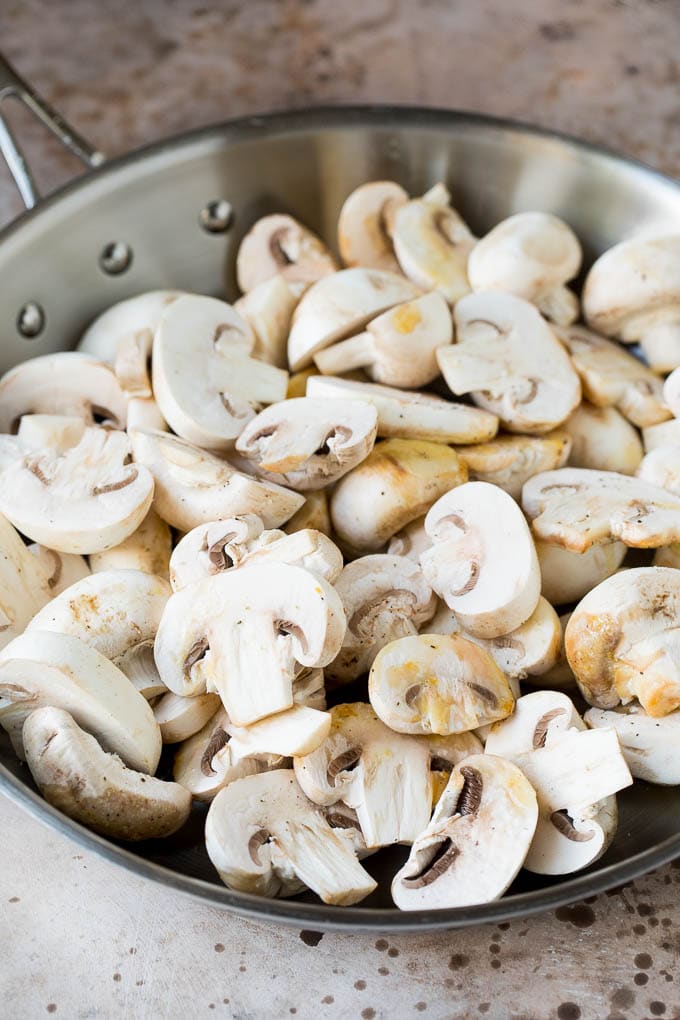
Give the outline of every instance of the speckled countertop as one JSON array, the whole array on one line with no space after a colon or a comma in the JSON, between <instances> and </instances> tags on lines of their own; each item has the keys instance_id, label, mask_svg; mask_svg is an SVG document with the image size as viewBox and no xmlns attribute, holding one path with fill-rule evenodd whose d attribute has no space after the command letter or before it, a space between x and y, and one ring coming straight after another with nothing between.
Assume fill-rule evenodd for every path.
<instances>
[{"instance_id":1,"label":"speckled countertop","mask_svg":"<svg viewBox=\"0 0 680 1020\"><path fill-rule=\"evenodd\" d=\"M669 173L680 173L680 3L676 0L475 0L356 0L233 0L212 5L168 0L123 0L107 5L81 0L1 0L0 46L28 79L98 146L112 155L167 134L227 117L271 109L331 102L398 101L460 107L520 118L575 133L646 160ZM680 871L672 866L590 902L519 922L422 937L323 935L252 924L149 884L87 853L2 800L0 804L0 1014L18 1020L50 1014L72 1018L172 1018L222 1016L237 1018L454 1018L480 1017L579 1020L680 1016ZM13 119L45 192L69 177L77 166L20 111ZM0 224L20 210L5 169L0 166Z\"/></svg>"}]
</instances>

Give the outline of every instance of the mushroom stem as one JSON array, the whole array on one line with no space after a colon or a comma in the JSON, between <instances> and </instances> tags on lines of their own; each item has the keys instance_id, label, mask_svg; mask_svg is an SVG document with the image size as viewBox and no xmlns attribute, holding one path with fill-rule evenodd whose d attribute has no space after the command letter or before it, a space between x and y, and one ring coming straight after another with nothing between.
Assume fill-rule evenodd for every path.
<instances>
[{"instance_id":1,"label":"mushroom stem","mask_svg":"<svg viewBox=\"0 0 680 1020\"><path fill-rule=\"evenodd\" d=\"M680 364L680 323L663 321L655 324L643 332L640 338L640 345L651 368L657 372L670 372Z\"/></svg>"},{"instance_id":2,"label":"mushroom stem","mask_svg":"<svg viewBox=\"0 0 680 1020\"><path fill-rule=\"evenodd\" d=\"M373 352L373 341L369 332L366 331L318 352L314 357L315 362L322 375L332 375L339 374L363 367L372 363L374 359Z\"/></svg>"},{"instance_id":3,"label":"mushroom stem","mask_svg":"<svg viewBox=\"0 0 680 1020\"><path fill-rule=\"evenodd\" d=\"M561 326L568 326L578 319L580 311L579 302L576 294L563 284L547 291L536 300L536 304L543 315L554 323Z\"/></svg>"}]
</instances>

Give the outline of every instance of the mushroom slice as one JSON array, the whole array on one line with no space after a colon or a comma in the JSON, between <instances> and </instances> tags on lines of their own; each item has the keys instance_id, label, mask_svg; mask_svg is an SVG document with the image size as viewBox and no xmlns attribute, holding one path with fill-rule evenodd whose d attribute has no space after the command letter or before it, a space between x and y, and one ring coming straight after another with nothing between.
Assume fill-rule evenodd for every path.
<instances>
[{"instance_id":1,"label":"mushroom slice","mask_svg":"<svg viewBox=\"0 0 680 1020\"><path fill-rule=\"evenodd\" d=\"M216 694L208 693L189 698L168 692L161 695L153 706L153 712L160 729L163 743L168 744L178 743L188 739L201 730L220 708L220 699Z\"/></svg>"},{"instance_id":2,"label":"mushroom slice","mask_svg":"<svg viewBox=\"0 0 680 1020\"><path fill-rule=\"evenodd\" d=\"M306 491L306 501L303 505L290 519L285 526L285 530L290 534L307 529L317 531L329 536L331 532L331 524L327 493L322 490Z\"/></svg>"},{"instance_id":3,"label":"mushroom slice","mask_svg":"<svg viewBox=\"0 0 680 1020\"><path fill-rule=\"evenodd\" d=\"M515 700L507 679L488 651L460 635L421 634L417 636L403 637L385 646L374 659L369 678L369 695L372 706L384 723L397 732L412 734L453 734L465 732L506 717L513 712Z\"/></svg>"},{"instance_id":4,"label":"mushroom slice","mask_svg":"<svg viewBox=\"0 0 680 1020\"><path fill-rule=\"evenodd\" d=\"M329 376L312 376L307 382L307 396L317 399L361 399L376 407L378 435L382 437L397 437L444 443L476 444L491 439L496 435L498 427L497 417L481 409L449 401L427 393L408 392L395 388Z\"/></svg>"},{"instance_id":5,"label":"mushroom slice","mask_svg":"<svg viewBox=\"0 0 680 1020\"><path fill-rule=\"evenodd\" d=\"M107 421L118 429L126 426L127 399L111 367L87 354L69 351L40 356L23 362L6 372L0 380L0 432L15 433L23 414L51 414L81 417L89 426L98 421Z\"/></svg>"},{"instance_id":6,"label":"mushroom slice","mask_svg":"<svg viewBox=\"0 0 680 1020\"><path fill-rule=\"evenodd\" d=\"M167 432L169 427L156 402L153 398L146 398L132 397L128 402L127 429L143 429Z\"/></svg>"},{"instance_id":7,"label":"mushroom slice","mask_svg":"<svg viewBox=\"0 0 680 1020\"><path fill-rule=\"evenodd\" d=\"M360 558L346 565L336 581L335 588L341 599L347 621L347 628L339 655L326 669L326 676L336 684L344 684L356 679L368 670L380 649L398 637L417 634L421 626L431 619L436 607L436 599L418 564L404 557L380 554Z\"/></svg>"},{"instance_id":8,"label":"mushroom slice","mask_svg":"<svg viewBox=\"0 0 680 1020\"><path fill-rule=\"evenodd\" d=\"M320 668L304 667L300 666L293 679L293 700L296 705L302 705L322 711L326 709L326 699L324 670Z\"/></svg>"},{"instance_id":9,"label":"mushroom slice","mask_svg":"<svg viewBox=\"0 0 680 1020\"><path fill-rule=\"evenodd\" d=\"M457 448L457 452L468 468L470 480L484 481L502 488L515 500L519 501L524 483L535 474L561 467L567 462L571 448L571 437L563 430L556 430L543 436L500 435L491 441L473 446Z\"/></svg>"},{"instance_id":10,"label":"mushroom slice","mask_svg":"<svg viewBox=\"0 0 680 1020\"><path fill-rule=\"evenodd\" d=\"M255 463L260 470L276 476L276 480L299 490L322 488L332 483L363 461L373 448L377 429L377 412L370 404L356 400L331 400L299 398L280 402L263 410L242 430L235 448Z\"/></svg>"},{"instance_id":11,"label":"mushroom slice","mask_svg":"<svg viewBox=\"0 0 680 1020\"><path fill-rule=\"evenodd\" d=\"M346 626L340 598L327 582L302 568L276 562L237 571L225 572L193 584L172 595L164 611L156 637L155 656L161 678L173 692L191 697L206 690L218 692L233 724L243 726L293 706L293 684L298 666L324 667L335 658L340 648Z\"/></svg>"},{"instance_id":12,"label":"mushroom slice","mask_svg":"<svg viewBox=\"0 0 680 1020\"><path fill-rule=\"evenodd\" d=\"M430 755L427 743L396 734L381 721L369 705L362 703L335 705L330 711L332 721L330 733L325 742L310 754L296 757L294 763L296 777L303 791L314 803L325 806L341 802L355 810L367 848L376 848L396 843L411 843L427 824L430 818L432 797L431 792Z\"/></svg>"},{"instance_id":13,"label":"mushroom slice","mask_svg":"<svg viewBox=\"0 0 680 1020\"><path fill-rule=\"evenodd\" d=\"M653 566L659 566L676 568L680 568L680 543L675 543L668 546L659 548L655 551L652 563Z\"/></svg>"},{"instance_id":14,"label":"mushroom slice","mask_svg":"<svg viewBox=\"0 0 680 1020\"><path fill-rule=\"evenodd\" d=\"M636 471L637 477L647 482L680 495L680 446L659 446L644 456L640 462Z\"/></svg>"},{"instance_id":15,"label":"mushroom slice","mask_svg":"<svg viewBox=\"0 0 680 1020\"><path fill-rule=\"evenodd\" d=\"M654 372L618 344L604 338L580 325L572 325L554 330L571 355L573 364L580 378L584 396L593 404L599 407L615 406L631 423L639 427L651 426L664 421L670 416L664 401L663 382Z\"/></svg>"},{"instance_id":16,"label":"mushroom slice","mask_svg":"<svg viewBox=\"0 0 680 1020\"><path fill-rule=\"evenodd\" d=\"M662 718L655 718L648 715L640 705L633 703L608 710L589 708L584 717L588 726L593 729L614 729L618 735L623 755L634 778L660 785L680 785L680 758L677 751L680 734L680 711L675 711Z\"/></svg>"},{"instance_id":17,"label":"mushroom slice","mask_svg":"<svg viewBox=\"0 0 680 1020\"><path fill-rule=\"evenodd\" d=\"M300 789L293 770L276 770L233 781L221 791L211 804L206 821L206 843L208 854L224 883L230 888L265 896L287 896L296 894L306 887L313 891L326 903L348 905L359 902L375 889L377 884L361 866L347 841L340 838L328 822L320 808L310 803Z\"/></svg>"},{"instance_id":18,"label":"mushroom slice","mask_svg":"<svg viewBox=\"0 0 680 1020\"><path fill-rule=\"evenodd\" d=\"M454 313L457 342L439 350L437 356L446 384L455 395L470 394L476 404L498 416L509 432L545 433L564 422L579 404L581 397L580 382L568 355L548 324L532 304L512 295L494 291L486 291L469 295L457 302Z\"/></svg>"},{"instance_id":19,"label":"mushroom slice","mask_svg":"<svg viewBox=\"0 0 680 1020\"><path fill-rule=\"evenodd\" d=\"M154 486L151 474L144 466L129 464L130 448L127 436L122 432L93 427L86 430L78 443L60 453L48 449L28 454L3 472L0 490L0 509L21 532L33 540L61 552L83 554L98 552L118 544L135 531L146 515L151 504Z\"/></svg>"},{"instance_id":20,"label":"mushroom slice","mask_svg":"<svg viewBox=\"0 0 680 1020\"><path fill-rule=\"evenodd\" d=\"M340 540L360 554L379 551L394 534L410 522L423 515L438 498L467 479L467 469L456 453L442 444L412 440L390 439L377 444L363 463L347 474L336 486L330 498L331 517L334 529Z\"/></svg>"},{"instance_id":21,"label":"mushroom slice","mask_svg":"<svg viewBox=\"0 0 680 1020\"><path fill-rule=\"evenodd\" d=\"M618 540L633 548L654 548L680 540L680 496L644 481L618 473L575 468L563 469L537 474L525 484L522 495L522 506L531 522L532 531L536 537L578 552L585 552L595 544Z\"/></svg>"},{"instance_id":22,"label":"mushroom slice","mask_svg":"<svg viewBox=\"0 0 680 1020\"><path fill-rule=\"evenodd\" d=\"M572 414L562 427L571 439L571 450L568 461L570 466L605 471L615 471L623 474L634 475L643 457L643 448L639 433L615 407L597 407L584 401Z\"/></svg>"},{"instance_id":23,"label":"mushroom slice","mask_svg":"<svg viewBox=\"0 0 680 1020\"><path fill-rule=\"evenodd\" d=\"M243 292L249 292L259 285L277 275L288 283L309 284L336 271L337 266L332 254L320 238L290 215L277 213L259 218L242 240L236 257L236 272L238 285Z\"/></svg>"},{"instance_id":24,"label":"mushroom slice","mask_svg":"<svg viewBox=\"0 0 680 1020\"><path fill-rule=\"evenodd\" d=\"M567 326L579 317L579 304L576 295L564 285L578 274L581 265L582 253L580 242L569 226L557 216L543 212L522 212L509 217L498 224L476 244L470 253L467 269L472 291L504 291L536 304L542 313L557 323Z\"/></svg>"},{"instance_id":25,"label":"mushroom slice","mask_svg":"<svg viewBox=\"0 0 680 1020\"><path fill-rule=\"evenodd\" d=\"M482 754L484 750L483 744L476 734L470 731L462 733L445 736L438 735L416 736L410 739L426 742L430 752L430 766L432 777L432 807L435 807L445 789L454 767L471 755Z\"/></svg>"},{"instance_id":26,"label":"mushroom slice","mask_svg":"<svg viewBox=\"0 0 680 1020\"><path fill-rule=\"evenodd\" d=\"M409 199L407 192L395 182L378 180L362 184L349 195L342 206L338 221L338 246L344 264L349 267L360 266L399 273L400 267L394 253L391 237L396 213Z\"/></svg>"},{"instance_id":27,"label":"mushroom slice","mask_svg":"<svg viewBox=\"0 0 680 1020\"><path fill-rule=\"evenodd\" d=\"M172 539L170 527L151 509L137 529L121 543L101 552L90 554L89 563L93 572L120 569L139 570L167 578L169 573L169 564L172 547Z\"/></svg>"},{"instance_id":28,"label":"mushroom slice","mask_svg":"<svg viewBox=\"0 0 680 1020\"><path fill-rule=\"evenodd\" d=\"M171 526L185 532L201 524L246 513L254 513L261 517L266 527L276 528L289 519L303 504L304 497L278 485L254 479L234 468L227 462L174 436L159 432L132 430L130 436L135 461L149 469L155 482L153 507L157 514Z\"/></svg>"},{"instance_id":29,"label":"mushroom slice","mask_svg":"<svg viewBox=\"0 0 680 1020\"><path fill-rule=\"evenodd\" d=\"M562 613L559 618L562 634L560 652L555 665L545 673L537 677L528 677L526 681L529 685L553 691L566 691L571 694L577 692L577 683L567 659L564 644L564 634L572 613Z\"/></svg>"},{"instance_id":30,"label":"mushroom slice","mask_svg":"<svg viewBox=\"0 0 680 1020\"><path fill-rule=\"evenodd\" d=\"M578 552L539 539L535 542L542 578L542 594L552 605L563 605L578 601L603 580L615 573L621 565L627 552L627 546L621 542L608 542L592 546L584 552Z\"/></svg>"},{"instance_id":31,"label":"mushroom slice","mask_svg":"<svg viewBox=\"0 0 680 1020\"><path fill-rule=\"evenodd\" d=\"M680 254L680 233L654 238L634 238L616 245L600 256L591 268L585 282L582 298L586 322L593 329L608 336L616 337L627 343L639 341L650 367L655 371L668 372L680 365L680 277L678 273Z\"/></svg>"},{"instance_id":32,"label":"mushroom slice","mask_svg":"<svg viewBox=\"0 0 680 1020\"><path fill-rule=\"evenodd\" d=\"M440 182L421 198L412 200L401 206L396 212L392 236L396 256L403 272L419 286L439 291L451 305L470 291L466 268L469 254L476 240L461 217L450 205L451 197L446 187Z\"/></svg>"},{"instance_id":33,"label":"mushroom slice","mask_svg":"<svg viewBox=\"0 0 680 1020\"><path fill-rule=\"evenodd\" d=\"M529 782L515 765L500 758L482 754L470 756L454 769L429 824L414 842L407 861L392 881L392 896L397 907L404 910L437 909L468 906L498 899L510 885L521 868L535 832L538 815L536 795Z\"/></svg>"},{"instance_id":34,"label":"mushroom slice","mask_svg":"<svg viewBox=\"0 0 680 1020\"><path fill-rule=\"evenodd\" d=\"M24 414L19 421L17 432L18 447L24 453L49 449L57 453L61 453L77 444L84 435L86 425L82 417L75 415L41 414Z\"/></svg>"},{"instance_id":35,"label":"mushroom slice","mask_svg":"<svg viewBox=\"0 0 680 1020\"><path fill-rule=\"evenodd\" d=\"M663 399L666 406L676 419L680 418L680 370L676 369L670 373L663 384Z\"/></svg>"},{"instance_id":36,"label":"mushroom slice","mask_svg":"<svg viewBox=\"0 0 680 1020\"><path fill-rule=\"evenodd\" d=\"M155 772L161 751L160 732L149 704L120 670L99 652L70 635L32 630L16 638L0 652L0 724L9 734L17 755L23 760L22 728L27 717L33 710L45 706L62 708L73 716L77 723L96 737L105 749L117 754L132 768L149 773Z\"/></svg>"},{"instance_id":37,"label":"mushroom slice","mask_svg":"<svg viewBox=\"0 0 680 1020\"><path fill-rule=\"evenodd\" d=\"M648 453L661 446L676 446L680 445L680 419L673 418L673 419L643 428L642 433L645 452Z\"/></svg>"},{"instance_id":38,"label":"mushroom slice","mask_svg":"<svg viewBox=\"0 0 680 1020\"><path fill-rule=\"evenodd\" d=\"M419 563L420 554L432 546L432 542L424 527L425 517L423 516L408 524L391 538L387 548L387 555L405 557Z\"/></svg>"},{"instance_id":39,"label":"mushroom slice","mask_svg":"<svg viewBox=\"0 0 680 1020\"><path fill-rule=\"evenodd\" d=\"M541 748L551 747L570 730L585 731L586 726L570 698L565 693L549 690L539 690L518 698L513 715L492 725L486 739L486 752L515 761L519 755Z\"/></svg>"},{"instance_id":40,"label":"mushroom slice","mask_svg":"<svg viewBox=\"0 0 680 1020\"><path fill-rule=\"evenodd\" d=\"M287 369L287 342L293 312L298 302L298 298L280 274L260 283L237 301L234 305L234 310L250 325L255 337L255 344L252 350L252 357L283 369Z\"/></svg>"},{"instance_id":41,"label":"mushroom slice","mask_svg":"<svg viewBox=\"0 0 680 1020\"><path fill-rule=\"evenodd\" d=\"M303 296L294 312L288 343L288 359L291 372L297 372L310 364L315 354L333 343L362 329L371 319L395 305L416 298L420 291L401 275L373 269L354 268L341 271L318 281Z\"/></svg>"},{"instance_id":42,"label":"mushroom slice","mask_svg":"<svg viewBox=\"0 0 680 1020\"><path fill-rule=\"evenodd\" d=\"M32 543L27 547L29 552L36 558L45 574L47 587L52 597L59 596L66 588L90 575L90 568L86 559L80 555L60 553L43 545Z\"/></svg>"},{"instance_id":43,"label":"mushroom slice","mask_svg":"<svg viewBox=\"0 0 680 1020\"><path fill-rule=\"evenodd\" d=\"M240 749L247 755L278 755L284 757L309 754L325 741L331 729L331 716L328 712L320 711L303 704L295 704L291 708L261 720L246 727L238 727L227 721L227 731L238 743Z\"/></svg>"},{"instance_id":44,"label":"mushroom slice","mask_svg":"<svg viewBox=\"0 0 680 1020\"><path fill-rule=\"evenodd\" d=\"M637 698L650 716L657 717L666 715L680 707L680 658L677 651L680 640L680 573L671 567L642 567L625 570L605 580L581 600L571 617L565 633L565 647L569 663L584 697L592 706L608 709Z\"/></svg>"},{"instance_id":45,"label":"mushroom slice","mask_svg":"<svg viewBox=\"0 0 680 1020\"><path fill-rule=\"evenodd\" d=\"M187 821L191 808L191 794L184 787L132 770L115 754L106 752L93 736L81 729L69 713L55 707L42 707L31 713L24 724L23 738L27 761L34 780L48 803L85 826L109 838L134 841L171 836Z\"/></svg>"},{"instance_id":46,"label":"mushroom slice","mask_svg":"<svg viewBox=\"0 0 680 1020\"><path fill-rule=\"evenodd\" d=\"M147 701L151 702L169 692L167 688L160 678L154 659L154 640L150 638L130 645L123 653L115 658L114 663L128 678L136 689L142 694Z\"/></svg>"},{"instance_id":47,"label":"mushroom slice","mask_svg":"<svg viewBox=\"0 0 680 1020\"><path fill-rule=\"evenodd\" d=\"M469 482L445 494L432 506L425 519L425 528L434 545L420 555L420 563L426 578L436 592L456 614L465 630L478 637L493 638L508 634L529 619L539 602L541 584L540 568L531 534L520 509L511 497L501 489L486 482Z\"/></svg>"},{"instance_id":48,"label":"mushroom slice","mask_svg":"<svg viewBox=\"0 0 680 1020\"><path fill-rule=\"evenodd\" d=\"M162 316L154 338L153 355L153 387L155 398L164 417L177 434L188 441L217 450L229 449L244 427L263 406L284 399L287 387L287 372L249 356L255 341L249 326L229 304L213 298L187 295L177 299Z\"/></svg>"},{"instance_id":49,"label":"mushroom slice","mask_svg":"<svg viewBox=\"0 0 680 1020\"><path fill-rule=\"evenodd\" d=\"M443 296L436 291L393 307L368 323L365 331L315 353L314 359L319 370L325 375L339 374L361 367L373 381L399 387L412 388L428 385L440 374L435 351L440 347L451 344L453 337L453 326L450 311Z\"/></svg>"},{"instance_id":50,"label":"mushroom slice","mask_svg":"<svg viewBox=\"0 0 680 1020\"><path fill-rule=\"evenodd\" d=\"M92 321L83 334L78 344L78 349L112 365L115 363L120 348L127 348L132 342L144 347L150 353L154 333L165 310L183 292L172 290L157 290L142 293L111 305Z\"/></svg>"},{"instance_id":51,"label":"mushroom slice","mask_svg":"<svg viewBox=\"0 0 680 1020\"><path fill-rule=\"evenodd\" d=\"M323 533L308 528L289 535L282 533L275 540L263 542L247 553L241 565L253 566L268 562L279 562L302 567L312 574L334 584L343 569L343 557L337 546Z\"/></svg>"}]
</instances>

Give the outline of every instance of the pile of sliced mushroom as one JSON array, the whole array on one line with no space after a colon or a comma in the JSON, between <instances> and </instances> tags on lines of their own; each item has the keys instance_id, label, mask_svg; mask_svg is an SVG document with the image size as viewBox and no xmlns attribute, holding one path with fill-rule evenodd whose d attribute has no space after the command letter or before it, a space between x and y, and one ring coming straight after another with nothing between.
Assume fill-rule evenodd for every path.
<instances>
[{"instance_id":1,"label":"pile of sliced mushroom","mask_svg":"<svg viewBox=\"0 0 680 1020\"><path fill-rule=\"evenodd\" d=\"M267 897L312 890L327 904L354 905L377 888L364 859L393 843L409 848L390 888L398 909L429 909L484 903L503 895L521 869L545 875L566 875L596 862L617 835L617 795L634 781L680 785L680 235L622 242L591 267L580 298L572 284L583 258L578 238L560 218L540 211L514 214L479 240L454 208L444 184L410 197L397 182L375 181L359 186L345 201L338 223L339 261L324 241L286 212L263 217L250 228L237 251L238 301L168 290L141 294L109 308L88 327L75 352L35 357L0 378L0 723L47 801L79 822L116 841L162 838L182 828L195 804L207 805L205 848L228 887ZM643 361L625 347L639 341Z\"/></svg>"}]
</instances>

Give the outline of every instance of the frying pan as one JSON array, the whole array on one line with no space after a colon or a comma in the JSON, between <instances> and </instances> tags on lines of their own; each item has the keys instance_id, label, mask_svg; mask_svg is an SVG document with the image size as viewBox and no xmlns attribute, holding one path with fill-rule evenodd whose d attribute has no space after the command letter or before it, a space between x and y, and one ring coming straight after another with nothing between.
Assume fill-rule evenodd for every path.
<instances>
[{"instance_id":1,"label":"frying pan","mask_svg":"<svg viewBox=\"0 0 680 1020\"><path fill-rule=\"evenodd\" d=\"M0 234L0 321L3 325L0 371L27 358L72 347L86 324L109 304L151 288L174 288L223 295L234 299L233 264L239 240L257 217L273 211L287 211L330 240L343 199L358 184L374 178L395 179L415 195L442 179L451 187L455 204L475 232L482 233L504 217L522 210L548 210L566 219L582 240L587 264L606 248L629 235L680 230L680 184L646 167L575 139L505 120L425 108L375 106L321 109L244 118L182 135L109 162L63 122L0 57L0 104L8 95L21 99L92 171L40 202L30 171L6 123L0 118L0 146L29 209ZM0 789L40 820L102 856L156 882L243 915L307 928L361 931L425 931L502 920L546 910L622 884L680 855L680 789L655 787L639 782L619 796L620 824L614 844L600 861L575 877L543 878L522 873L501 901L463 909L401 913L391 906L388 882L405 856L405 848L386 849L365 862L382 884L371 898L352 908L328 907L305 895L291 900L270 900L230 891L219 882L202 845L203 811L198 807L188 826L173 838L125 847L91 833L44 803L5 739L0 740Z\"/></svg>"}]
</instances>

